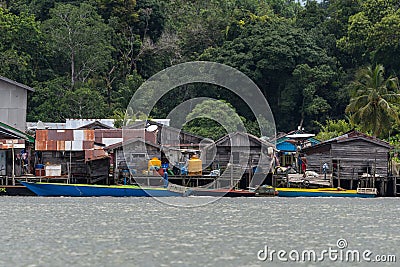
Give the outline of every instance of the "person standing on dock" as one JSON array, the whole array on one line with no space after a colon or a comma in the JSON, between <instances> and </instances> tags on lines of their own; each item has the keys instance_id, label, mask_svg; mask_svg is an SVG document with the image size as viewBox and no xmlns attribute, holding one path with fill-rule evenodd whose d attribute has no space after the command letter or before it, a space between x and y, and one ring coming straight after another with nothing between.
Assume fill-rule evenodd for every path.
<instances>
[{"instance_id":1,"label":"person standing on dock","mask_svg":"<svg viewBox=\"0 0 400 267\"><path fill-rule=\"evenodd\" d=\"M301 158L301 168L303 175L306 171L307 167L307 158L303 155Z\"/></svg>"},{"instance_id":2,"label":"person standing on dock","mask_svg":"<svg viewBox=\"0 0 400 267\"><path fill-rule=\"evenodd\" d=\"M327 163L325 162L323 165L322 169L324 176L324 180L326 180L327 174L329 167Z\"/></svg>"}]
</instances>

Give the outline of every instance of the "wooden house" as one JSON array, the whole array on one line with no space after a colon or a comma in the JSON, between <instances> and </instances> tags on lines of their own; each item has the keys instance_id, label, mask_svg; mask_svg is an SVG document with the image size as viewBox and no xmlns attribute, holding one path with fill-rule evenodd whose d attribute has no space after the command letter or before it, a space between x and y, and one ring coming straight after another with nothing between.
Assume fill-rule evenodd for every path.
<instances>
[{"instance_id":1,"label":"wooden house","mask_svg":"<svg viewBox=\"0 0 400 267\"><path fill-rule=\"evenodd\" d=\"M24 175L29 174L32 170L32 164L31 160L32 153L32 149L34 142L34 138L15 128L4 123L0 122L0 177L2 177L1 182L3 184L7 184L11 183L15 184L15 177ZM11 177L12 178L12 182L9 181Z\"/></svg>"},{"instance_id":2,"label":"wooden house","mask_svg":"<svg viewBox=\"0 0 400 267\"><path fill-rule=\"evenodd\" d=\"M307 147L315 146L321 142L314 138L314 134L308 134L301 130L295 130L297 131L292 131L288 133L279 133L276 139L276 148L278 151L277 155L281 166L287 167L288 166L294 166L299 169L298 163L297 159L298 159L300 149Z\"/></svg>"},{"instance_id":3,"label":"wooden house","mask_svg":"<svg viewBox=\"0 0 400 267\"><path fill-rule=\"evenodd\" d=\"M161 147L154 143L149 142L142 138L133 138L125 142L120 142L106 147L105 149L111 157L112 166L113 172L113 177L115 182L119 181L125 175L147 175L148 167L148 163L150 159L155 158L161 159Z\"/></svg>"},{"instance_id":4,"label":"wooden house","mask_svg":"<svg viewBox=\"0 0 400 267\"><path fill-rule=\"evenodd\" d=\"M180 166L188 161L192 155L200 153L205 144L208 139L194 134L183 131L179 129L162 124L155 121L147 120L149 121L139 121L123 130L123 135L124 142L129 140L134 137L137 137L137 131L141 131L141 137L147 142L160 146L161 152L160 158L163 163L167 163L171 166Z\"/></svg>"},{"instance_id":5,"label":"wooden house","mask_svg":"<svg viewBox=\"0 0 400 267\"><path fill-rule=\"evenodd\" d=\"M347 188L353 188L357 187L357 182L364 177L379 177L384 178L388 176L389 168L389 151L393 148L390 144L375 137L372 137L357 131L353 130L340 136L316 145L315 146L302 149L307 159L307 170L314 171L318 173L322 173L322 168L324 163L328 163L329 171L332 175L334 186L339 186Z\"/></svg>"},{"instance_id":6,"label":"wooden house","mask_svg":"<svg viewBox=\"0 0 400 267\"><path fill-rule=\"evenodd\" d=\"M35 150L37 154L37 163L45 165L45 176L50 176L54 178L59 178L63 177L69 181L76 182L81 182L96 183L100 182L107 183L109 171L109 158L103 149L105 145L95 142L95 137L94 130L69 129L65 130L38 130L36 132ZM48 166L51 166L59 171L54 174L46 169L52 169Z\"/></svg>"},{"instance_id":7,"label":"wooden house","mask_svg":"<svg viewBox=\"0 0 400 267\"><path fill-rule=\"evenodd\" d=\"M236 132L227 135L221 138L206 148L206 155L202 156L204 162L213 162L211 167L214 169L219 169L223 172L222 176L233 176L237 179L240 179L240 183L239 187L244 188L251 186L259 185L263 183L272 166L273 155L275 148L273 144L255 136L247 133ZM242 173L242 177L236 176L240 173ZM257 178L254 174L258 173Z\"/></svg>"},{"instance_id":8,"label":"wooden house","mask_svg":"<svg viewBox=\"0 0 400 267\"><path fill-rule=\"evenodd\" d=\"M148 161L156 156L164 164L168 164L171 168L179 165L183 158L183 154L187 156L195 150L199 154L201 143L204 138L190 133L185 132L158 122L149 120L150 121L139 121L121 130L120 135L114 137L121 138L121 141L106 147L106 150L113 155L111 160L114 167L114 177L119 176L121 171L120 166L125 166L131 158L130 166L134 166L133 170L138 174L143 173L146 169L143 164L135 163L136 162ZM104 144L109 139L105 139L110 137L110 130L95 130L96 140L101 137Z\"/></svg>"},{"instance_id":9,"label":"wooden house","mask_svg":"<svg viewBox=\"0 0 400 267\"><path fill-rule=\"evenodd\" d=\"M155 143L167 147L184 148L188 148L199 149L201 143L205 138L194 134L183 131L183 130L168 126L151 120L145 121L140 121L126 128L129 129L135 129L142 130L146 135L146 139L147 141L151 132L155 137Z\"/></svg>"}]
</instances>

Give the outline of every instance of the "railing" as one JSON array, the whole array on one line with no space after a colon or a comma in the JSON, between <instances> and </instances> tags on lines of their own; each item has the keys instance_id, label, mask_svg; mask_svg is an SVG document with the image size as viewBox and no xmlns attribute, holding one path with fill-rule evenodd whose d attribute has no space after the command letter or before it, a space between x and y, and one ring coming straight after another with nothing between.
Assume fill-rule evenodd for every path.
<instances>
[{"instance_id":1,"label":"railing","mask_svg":"<svg viewBox=\"0 0 400 267\"><path fill-rule=\"evenodd\" d=\"M377 189L375 188L357 188L357 193L362 194L375 194L376 196L377 192Z\"/></svg>"}]
</instances>

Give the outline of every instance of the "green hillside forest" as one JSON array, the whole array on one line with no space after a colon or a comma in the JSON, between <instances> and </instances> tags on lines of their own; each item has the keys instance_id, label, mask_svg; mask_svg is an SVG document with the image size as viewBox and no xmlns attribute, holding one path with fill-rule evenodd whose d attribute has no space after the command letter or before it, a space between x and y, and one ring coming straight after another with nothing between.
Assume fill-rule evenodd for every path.
<instances>
[{"instance_id":1,"label":"green hillside forest","mask_svg":"<svg viewBox=\"0 0 400 267\"><path fill-rule=\"evenodd\" d=\"M32 0L0 1L0 75L31 86L37 91L29 96L28 121L60 122L68 118L118 118L122 116L135 90L147 79L164 68L180 63L197 60L223 63L242 71L252 79L266 96L274 115L278 131L291 131L300 126L309 132L319 133L321 140L354 128L379 137L396 139L399 132L399 87L397 78L400 72L400 2L396 0L336 0L314 1L276 0L99 0L76 1ZM164 118L178 104L193 97L204 96L223 100L234 107L250 131L257 134L253 116L245 105L224 89L202 84L194 84L175 89L162 98L152 113L151 117ZM186 125L186 130L214 138L224 134L214 129L219 126L199 118Z\"/></svg>"}]
</instances>

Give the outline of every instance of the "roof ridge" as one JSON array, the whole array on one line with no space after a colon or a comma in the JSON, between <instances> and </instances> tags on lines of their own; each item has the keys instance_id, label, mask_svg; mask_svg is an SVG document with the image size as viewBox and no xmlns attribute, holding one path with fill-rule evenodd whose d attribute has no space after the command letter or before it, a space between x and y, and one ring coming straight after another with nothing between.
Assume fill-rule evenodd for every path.
<instances>
[{"instance_id":1,"label":"roof ridge","mask_svg":"<svg viewBox=\"0 0 400 267\"><path fill-rule=\"evenodd\" d=\"M30 87L26 85L10 79L3 76L0 76L0 80L1 80L8 83L18 86L29 91L30 91L34 92L35 90L35 89Z\"/></svg>"}]
</instances>

